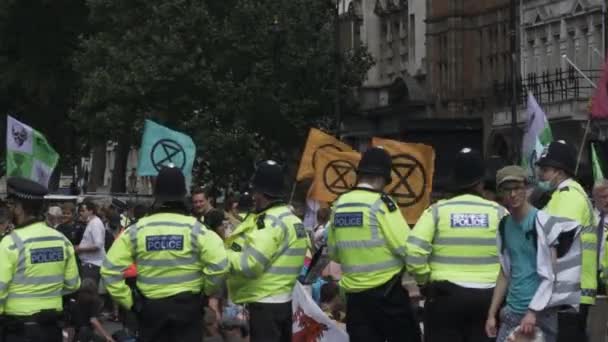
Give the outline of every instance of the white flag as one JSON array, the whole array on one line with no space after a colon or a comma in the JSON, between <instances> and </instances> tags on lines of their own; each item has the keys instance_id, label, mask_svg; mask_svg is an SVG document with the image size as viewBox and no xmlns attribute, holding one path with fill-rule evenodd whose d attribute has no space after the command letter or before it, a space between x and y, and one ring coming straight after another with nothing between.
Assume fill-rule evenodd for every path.
<instances>
[{"instance_id":1,"label":"white flag","mask_svg":"<svg viewBox=\"0 0 608 342\"><path fill-rule=\"evenodd\" d=\"M305 227L311 230L317 226L317 213L320 208L320 202L314 199L306 198L306 209L304 218L303 223Z\"/></svg>"},{"instance_id":2,"label":"white flag","mask_svg":"<svg viewBox=\"0 0 608 342\"><path fill-rule=\"evenodd\" d=\"M335 322L330 319L319 307L301 284L297 281L293 291L292 301L293 321L293 333L292 342L307 342L311 341L324 342L349 342L348 334L337 326Z\"/></svg>"},{"instance_id":3,"label":"white flag","mask_svg":"<svg viewBox=\"0 0 608 342\"><path fill-rule=\"evenodd\" d=\"M553 139L551 130L548 121L544 112L539 105L531 92L528 93L527 108L527 121L524 134L522 148L522 166L527 169L531 176L535 176L535 164L542 154L545 148L550 144Z\"/></svg>"}]
</instances>

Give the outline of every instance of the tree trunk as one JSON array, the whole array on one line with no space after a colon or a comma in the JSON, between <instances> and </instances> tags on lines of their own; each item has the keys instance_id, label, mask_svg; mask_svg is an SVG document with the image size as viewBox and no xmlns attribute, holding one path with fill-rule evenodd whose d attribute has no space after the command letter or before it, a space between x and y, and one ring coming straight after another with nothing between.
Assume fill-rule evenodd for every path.
<instances>
[{"instance_id":1,"label":"tree trunk","mask_svg":"<svg viewBox=\"0 0 608 342\"><path fill-rule=\"evenodd\" d=\"M114 167L112 177L110 193L126 193L126 178L128 156L130 148L130 137L127 133L119 138L118 143L116 146Z\"/></svg>"},{"instance_id":2,"label":"tree trunk","mask_svg":"<svg viewBox=\"0 0 608 342\"><path fill-rule=\"evenodd\" d=\"M89 176L87 188L87 192L96 192L99 185L103 185L106 162L106 141L97 143L93 147L93 153L92 160L89 171Z\"/></svg>"}]
</instances>

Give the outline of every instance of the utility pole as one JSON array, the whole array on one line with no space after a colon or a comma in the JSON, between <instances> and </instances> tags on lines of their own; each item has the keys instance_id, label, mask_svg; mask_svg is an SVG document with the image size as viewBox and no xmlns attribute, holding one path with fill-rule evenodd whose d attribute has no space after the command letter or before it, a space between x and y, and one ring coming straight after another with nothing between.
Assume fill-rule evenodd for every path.
<instances>
[{"instance_id":1,"label":"utility pole","mask_svg":"<svg viewBox=\"0 0 608 342\"><path fill-rule=\"evenodd\" d=\"M519 149L517 119L517 74L519 71L518 67L517 43L516 34L517 30L516 25L516 0L510 0L510 39L511 61L511 129L512 151L512 162L515 164L519 164Z\"/></svg>"},{"instance_id":2,"label":"utility pole","mask_svg":"<svg viewBox=\"0 0 608 342\"><path fill-rule=\"evenodd\" d=\"M340 0L335 0L334 27L334 56L335 70L334 85L335 89L334 106L334 113L336 120L336 137L340 140L341 128L341 112L340 99L341 77L341 61L340 38L340 25L339 10Z\"/></svg>"}]
</instances>

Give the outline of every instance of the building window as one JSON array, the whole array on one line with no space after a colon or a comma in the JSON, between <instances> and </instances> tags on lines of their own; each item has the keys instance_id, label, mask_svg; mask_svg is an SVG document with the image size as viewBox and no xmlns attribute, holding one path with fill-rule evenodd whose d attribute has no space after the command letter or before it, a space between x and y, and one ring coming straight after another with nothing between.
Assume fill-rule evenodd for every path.
<instances>
[{"instance_id":1,"label":"building window","mask_svg":"<svg viewBox=\"0 0 608 342\"><path fill-rule=\"evenodd\" d=\"M415 18L415 14L410 14L409 19L409 28L408 32L409 38L409 52L412 59L415 60L416 56L416 45L415 47L416 41L415 43L416 37L416 29Z\"/></svg>"}]
</instances>

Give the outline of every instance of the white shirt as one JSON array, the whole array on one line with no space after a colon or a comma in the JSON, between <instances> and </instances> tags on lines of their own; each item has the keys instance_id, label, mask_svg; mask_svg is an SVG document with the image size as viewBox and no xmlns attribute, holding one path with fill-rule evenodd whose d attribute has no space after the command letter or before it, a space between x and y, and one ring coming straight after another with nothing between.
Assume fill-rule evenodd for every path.
<instances>
[{"instance_id":1,"label":"white shirt","mask_svg":"<svg viewBox=\"0 0 608 342\"><path fill-rule=\"evenodd\" d=\"M92 264L97 266L101 266L105 258L105 228L103 223L100 218L96 216L92 216L89 220L80 245L82 247L90 247L94 246L98 247L98 250L94 252L83 252L79 254L79 257L82 262Z\"/></svg>"}]
</instances>

